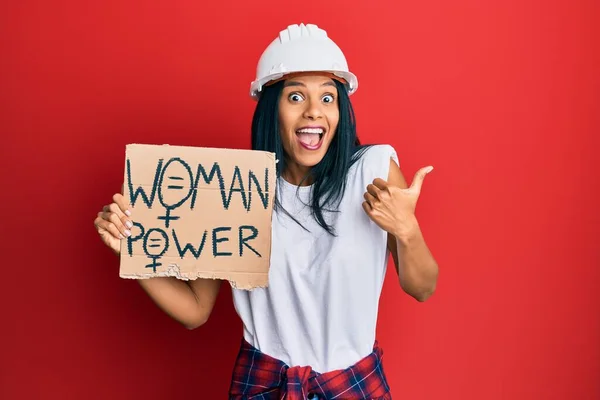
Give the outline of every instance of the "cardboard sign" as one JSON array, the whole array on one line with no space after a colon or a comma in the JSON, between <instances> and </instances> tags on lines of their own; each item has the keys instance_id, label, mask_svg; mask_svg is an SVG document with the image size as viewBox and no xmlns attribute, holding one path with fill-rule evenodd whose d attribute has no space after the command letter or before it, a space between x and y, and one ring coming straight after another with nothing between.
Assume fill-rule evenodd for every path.
<instances>
[{"instance_id":1,"label":"cardboard sign","mask_svg":"<svg viewBox=\"0 0 600 400\"><path fill-rule=\"evenodd\" d=\"M133 225L131 236L121 242L120 277L138 279L166 276L172 276L183 280L205 278L228 280L235 288L248 289L267 286L271 246L271 220L275 187L275 154L261 151L187 147L183 146L129 144L126 148L124 196L131 206Z\"/></svg>"}]
</instances>

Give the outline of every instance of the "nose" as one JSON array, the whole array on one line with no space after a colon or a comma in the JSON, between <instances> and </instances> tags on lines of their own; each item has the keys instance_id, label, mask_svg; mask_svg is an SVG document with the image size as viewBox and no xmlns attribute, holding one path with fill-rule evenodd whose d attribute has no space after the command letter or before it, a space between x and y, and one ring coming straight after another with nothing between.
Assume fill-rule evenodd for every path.
<instances>
[{"instance_id":1,"label":"nose","mask_svg":"<svg viewBox=\"0 0 600 400\"><path fill-rule=\"evenodd\" d=\"M314 120L318 119L322 117L322 111L321 107L322 105L320 101L310 99L312 100L307 101L306 104L306 108L304 112L304 116L305 118L310 120Z\"/></svg>"}]
</instances>

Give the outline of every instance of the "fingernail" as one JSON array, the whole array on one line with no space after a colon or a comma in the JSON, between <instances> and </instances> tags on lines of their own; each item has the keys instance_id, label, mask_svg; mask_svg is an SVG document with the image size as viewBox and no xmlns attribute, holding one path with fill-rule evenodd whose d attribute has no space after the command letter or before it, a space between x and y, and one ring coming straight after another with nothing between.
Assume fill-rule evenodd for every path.
<instances>
[{"instance_id":1,"label":"fingernail","mask_svg":"<svg viewBox=\"0 0 600 400\"><path fill-rule=\"evenodd\" d=\"M125 213L127 216L131 216L131 211L130 210L126 210Z\"/></svg>"},{"instance_id":2,"label":"fingernail","mask_svg":"<svg viewBox=\"0 0 600 400\"><path fill-rule=\"evenodd\" d=\"M131 236L131 232L129 230L125 230L125 232L124 232L127 237Z\"/></svg>"},{"instance_id":3,"label":"fingernail","mask_svg":"<svg viewBox=\"0 0 600 400\"><path fill-rule=\"evenodd\" d=\"M126 238L121 234L119 234L119 238L122 239Z\"/></svg>"},{"instance_id":4,"label":"fingernail","mask_svg":"<svg viewBox=\"0 0 600 400\"><path fill-rule=\"evenodd\" d=\"M430 173L433 169L433 166L429 166L426 171L426 173Z\"/></svg>"},{"instance_id":5,"label":"fingernail","mask_svg":"<svg viewBox=\"0 0 600 400\"><path fill-rule=\"evenodd\" d=\"M132 222L130 221L126 221L126 224L127 228L132 228L133 226Z\"/></svg>"}]
</instances>

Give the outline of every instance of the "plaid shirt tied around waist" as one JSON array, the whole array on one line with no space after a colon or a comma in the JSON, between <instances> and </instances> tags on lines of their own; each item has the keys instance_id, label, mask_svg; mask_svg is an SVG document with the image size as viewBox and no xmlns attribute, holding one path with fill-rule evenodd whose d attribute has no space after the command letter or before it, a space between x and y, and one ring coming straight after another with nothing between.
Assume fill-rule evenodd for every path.
<instances>
[{"instance_id":1,"label":"plaid shirt tied around waist","mask_svg":"<svg viewBox=\"0 0 600 400\"><path fill-rule=\"evenodd\" d=\"M290 367L283 362L259 351L243 339L233 372L229 395L229 400L309 400L313 398L321 400L357 400L361 399L378 400L391 400L392 398L382 365L382 358L383 352L376 342L372 353L346 369L333 371L321 374L312 370L310 366Z\"/></svg>"}]
</instances>

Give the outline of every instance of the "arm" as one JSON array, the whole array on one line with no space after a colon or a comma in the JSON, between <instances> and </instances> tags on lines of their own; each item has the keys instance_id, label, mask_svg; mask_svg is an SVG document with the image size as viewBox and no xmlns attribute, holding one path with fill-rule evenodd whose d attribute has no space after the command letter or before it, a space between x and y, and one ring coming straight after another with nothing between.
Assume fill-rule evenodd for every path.
<instances>
[{"instance_id":1,"label":"arm","mask_svg":"<svg viewBox=\"0 0 600 400\"><path fill-rule=\"evenodd\" d=\"M156 277L137 280L140 285L157 306L174 319L189 329L193 329L202 325L208 320L216 300L222 280L198 279L191 281L185 281L172 277ZM118 193L113 196L113 203L104 207L95 220L94 224L103 242L116 254L120 254L120 242L132 233L128 230L132 225L131 214L122 194Z\"/></svg>"},{"instance_id":2,"label":"arm","mask_svg":"<svg viewBox=\"0 0 600 400\"><path fill-rule=\"evenodd\" d=\"M427 172L425 168L418 172L413 185L409 188L398 166L394 161L390 159L390 166L388 180L376 179L372 184L368 185L363 206L371 219L388 232L388 248L392 255L402 289L408 294L419 301L425 301L435 292L438 276L438 265L429 250L419 226L417 219L414 213L422 181Z\"/></svg>"},{"instance_id":3,"label":"arm","mask_svg":"<svg viewBox=\"0 0 600 400\"><path fill-rule=\"evenodd\" d=\"M426 243L416 218L413 214L409 220L409 227L388 234L388 248L392 255L401 286L405 292L419 301L426 301L435 291L438 274L438 266ZM397 164L391 159L388 184L404 189L409 188Z\"/></svg>"},{"instance_id":4,"label":"arm","mask_svg":"<svg viewBox=\"0 0 600 400\"><path fill-rule=\"evenodd\" d=\"M183 325L188 329L194 329L206 323L211 313L221 286L221 280L203 279L198 279L186 282L173 277L156 277L154 278L138 280L139 284L159 308L171 317Z\"/></svg>"},{"instance_id":5,"label":"arm","mask_svg":"<svg viewBox=\"0 0 600 400\"><path fill-rule=\"evenodd\" d=\"M435 292L439 271L438 266L427 246L422 234L419 230L412 239L400 239L391 234L388 234L388 248L391 252L402 289L417 300L421 302L425 301Z\"/></svg>"}]
</instances>

